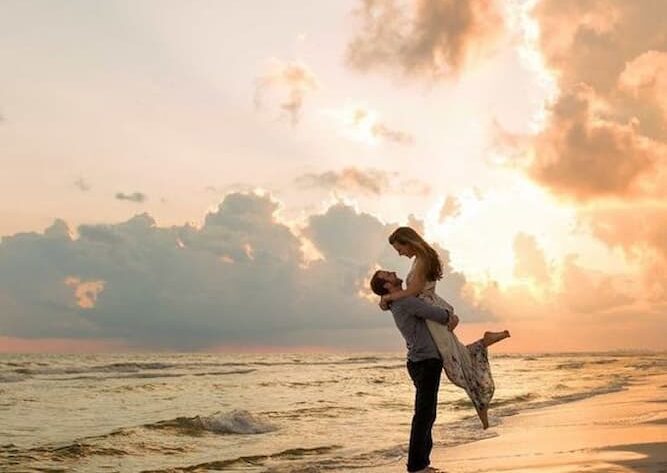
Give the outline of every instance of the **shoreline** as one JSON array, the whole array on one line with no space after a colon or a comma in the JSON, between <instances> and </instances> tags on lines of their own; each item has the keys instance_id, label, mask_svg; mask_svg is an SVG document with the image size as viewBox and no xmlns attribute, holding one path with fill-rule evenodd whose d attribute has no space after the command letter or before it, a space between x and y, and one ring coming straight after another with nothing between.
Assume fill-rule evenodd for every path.
<instances>
[{"instance_id":1,"label":"shoreline","mask_svg":"<svg viewBox=\"0 0 667 473\"><path fill-rule=\"evenodd\" d=\"M432 466L446 473L489 473L493 472L524 473L536 472L555 473L629 473L634 472L667 473L667 373L630 380L623 389L595 395L566 403L526 410L515 415L502 418L501 422L489 428L492 437L448 447L435 446L431 456ZM370 472L400 473L405 471L404 459L393 464L364 470ZM444 440L438 437L447 427L437 422L434 434L436 442Z\"/></svg>"}]
</instances>

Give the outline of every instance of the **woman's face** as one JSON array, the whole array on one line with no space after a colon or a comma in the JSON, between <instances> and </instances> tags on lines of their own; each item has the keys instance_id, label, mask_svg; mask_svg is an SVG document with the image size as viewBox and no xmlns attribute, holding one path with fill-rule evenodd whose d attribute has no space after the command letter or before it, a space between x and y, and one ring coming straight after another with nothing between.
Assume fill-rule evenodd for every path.
<instances>
[{"instance_id":1,"label":"woman's face","mask_svg":"<svg viewBox=\"0 0 667 473\"><path fill-rule=\"evenodd\" d=\"M414 250L412 248L409 244L404 244L397 242L392 243L392 245L397 252L399 256L405 256L409 258L413 257L415 254Z\"/></svg>"}]
</instances>

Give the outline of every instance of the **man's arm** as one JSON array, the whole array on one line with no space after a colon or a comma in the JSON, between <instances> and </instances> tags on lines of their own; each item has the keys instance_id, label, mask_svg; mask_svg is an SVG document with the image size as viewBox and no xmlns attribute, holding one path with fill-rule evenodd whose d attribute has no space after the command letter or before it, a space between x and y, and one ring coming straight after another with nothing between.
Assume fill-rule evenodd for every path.
<instances>
[{"instance_id":1,"label":"man's arm","mask_svg":"<svg viewBox=\"0 0 667 473\"><path fill-rule=\"evenodd\" d=\"M402 304L405 311L414 315L419 318L433 320L442 324L446 324L449 320L450 315L453 315L453 311L449 311L429 304L415 297L410 297L393 303L397 303Z\"/></svg>"}]
</instances>

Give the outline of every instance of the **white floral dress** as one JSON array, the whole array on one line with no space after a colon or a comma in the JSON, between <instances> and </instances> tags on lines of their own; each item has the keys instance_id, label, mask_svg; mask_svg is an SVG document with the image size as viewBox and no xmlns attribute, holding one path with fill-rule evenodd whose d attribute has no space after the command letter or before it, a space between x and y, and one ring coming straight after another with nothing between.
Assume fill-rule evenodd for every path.
<instances>
[{"instance_id":1,"label":"white floral dress","mask_svg":"<svg viewBox=\"0 0 667 473\"><path fill-rule=\"evenodd\" d=\"M455 385L464 389L478 412L482 409L488 408L494 393L495 388L489 364L487 348L481 339L466 346L461 343L453 332L449 331L447 326L431 320L426 320L427 326L443 360L443 368L448 379ZM435 293L436 281L427 281L424 289L417 297L432 305L453 311L453 307L446 301ZM416 259L405 281L409 284L414 268Z\"/></svg>"}]
</instances>

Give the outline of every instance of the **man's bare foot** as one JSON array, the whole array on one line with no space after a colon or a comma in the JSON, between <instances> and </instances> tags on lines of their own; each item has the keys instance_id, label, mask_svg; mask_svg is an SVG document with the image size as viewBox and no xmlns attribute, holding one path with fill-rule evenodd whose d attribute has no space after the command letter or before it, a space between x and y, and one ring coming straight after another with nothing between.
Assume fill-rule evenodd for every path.
<instances>
[{"instance_id":1,"label":"man's bare foot","mask_svg":"<svg viewBox=\"0 0 667 473\"><path fill-rule=\"evenodd\" d=\"M496 343L506 338L510 338L510 334L508 330L505 330L501 332L488 332L488 331L484 333L483 341L486 347Z\"/></svg>"},{"instance_id":2,"label":"man's bare foot","mask_svg":"<svg viewBox=\"0 0 667 473\"><path fill-rule=\"evenodd\" d=\"M488 415L488 409L484 409L479 411L478 410L478 414L483 426L484 431L485 430L489 428Z\"/></svg>"},{"instance_id":3,"label":"man's bare foot","mask_svg":"<svg viewBox=\"0 0 667 473\"><path fill-rule=\"evenodd\" d=\"M459 317L453 314L449 319L447 326L449 331L453 332L459 323Z\"/></svg>"}]
</instances>

